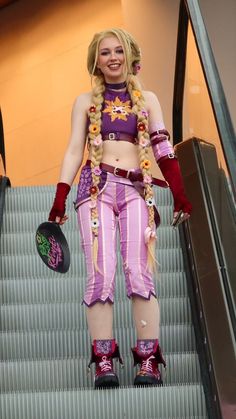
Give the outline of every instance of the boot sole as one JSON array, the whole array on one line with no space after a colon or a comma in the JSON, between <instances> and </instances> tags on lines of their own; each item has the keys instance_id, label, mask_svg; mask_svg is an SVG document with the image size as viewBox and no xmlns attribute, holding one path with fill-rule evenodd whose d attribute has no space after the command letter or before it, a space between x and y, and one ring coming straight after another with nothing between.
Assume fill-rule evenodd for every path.
<instances>
[{"instance_id":1,"label":"boot sole","mask_svg":"<svg viewBox=\"0 0 236 419\"><path fill-rule=\"evenodd\" d=\"M163 381L161 380L157 380L151 377L136 377L134 381L134 386L163 386Z\"/></svg>"},{"instance_id":2,"label":"boot sole","mask_svg":"<svg viewBox=\"0 0 236 419\"><path fill-rule=\"evenodd\" d=\"M115 377L101 377L100 381L98 378L95 382L95 389L100 389L115 388L119 387L119 382L117 378Z\"/></svg>"}]
</instances>

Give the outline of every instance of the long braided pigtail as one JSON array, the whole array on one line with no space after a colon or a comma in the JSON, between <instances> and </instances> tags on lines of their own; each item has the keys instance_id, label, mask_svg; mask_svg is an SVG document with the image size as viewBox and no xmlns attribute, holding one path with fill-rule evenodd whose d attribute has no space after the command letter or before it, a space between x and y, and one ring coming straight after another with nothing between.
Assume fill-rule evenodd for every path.
<instances>
[{"instance_id":1,"label":"long braided pigtail","mask_svg":"<svg viewBox=\"0 0 236 419\"><path fill-rule=\"evenodd\" d=\"M103 143L101 135L101 112L102 106L104 99L103 94L105 87L103 77L96 77L95 83L96 84L92 92L92 104L89 110L88 114L90 123L89 126L89 131L88 135L89 145L91 152L91 161L92 183L90 190L91 198L90 206L91 212L91 226L93 237L93 260L95 269L101 273L97 263L98 253L98 235L99 221L97 205L97 199L99 191L99 187L101 171L99 166L101 162L103 153Z\"/></svg>"},{"instance_id":2,"label":"long braided pigtail","mask_svg":"<svg viewBox=\"0 0 236 419\"><path fill-rule=\"evenodd\" d=\"M151 184L152 180L151 169L151 163L149 157L148 148L150 144L150 139L148 129L148 116L145 107L145 103L138 80L135 75L129 75L127 81L127 86L133 105L133 111L137 116L137 129L139 145L139 152L140 166L143 176L145 199L148 209L148 225L145 231L145 240L148 250L148 258L147 265L149 270L151 271L155 270L157 261L155 257L155 249L156 239L154 215L154 193Z\"/></svg>"}]
</instances>

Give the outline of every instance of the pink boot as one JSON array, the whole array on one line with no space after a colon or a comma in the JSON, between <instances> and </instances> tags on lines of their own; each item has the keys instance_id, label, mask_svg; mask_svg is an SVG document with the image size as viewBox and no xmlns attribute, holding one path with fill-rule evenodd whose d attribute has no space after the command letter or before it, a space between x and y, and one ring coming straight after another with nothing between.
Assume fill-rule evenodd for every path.
<instances>
[{"instance_id":1,"label":"pink boot","mask_svg":"<svg viewBox=\"0 0 236 419\"><path fill-rule=\"evenodd\" d=\"M166 369L166 363L162 355L161 349L157 338L152 340L137 340L137 347L133 348L132 349L134 360L134 366L140 363L140 370L137 374L134 381L134 386L144 386L163 385L161 374L158 368L158 364L163 364Z\"/></svg>"},{"instance_id":2,"label":"pink boot","mask_svg":"<svg viewBox=\"0 0 236 419\"><path fill-rule=\"evenodd\" d=\"M102 388L119 387L119 383L118 378L113 369L113 358L118 358L121 364L123 365L123 362L120 356L119 349L117 344L114 339L110 340L94 340L92 347L92 353L90 362L88 366L90 368L91 363L95 362L96 366L95 378L94 381L95 389Z\"/></svg>"}]
</instances>

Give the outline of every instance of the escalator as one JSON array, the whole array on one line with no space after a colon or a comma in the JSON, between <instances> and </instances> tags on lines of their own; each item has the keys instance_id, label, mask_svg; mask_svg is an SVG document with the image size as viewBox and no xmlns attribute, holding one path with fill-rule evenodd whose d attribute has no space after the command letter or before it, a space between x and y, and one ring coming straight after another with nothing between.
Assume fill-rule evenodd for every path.
<instances>
[{"instance_id":1,"label":"escalator","mask_svg":"<svg viewBox=\"0 0 236 419\"><path fill-rule=\"evenodd\" d=\"M69 212L70 221L63 227L72 253L71 268L67 274L61 275L48 270L36 254L34 236L37 225L48 216L45 210L50 207L54 193L54 187L30 187L7 189L1 241L1 311L1 369L0 376L2 417L9 419L22 417L27 418L111 418L207 418L204 394L201 382L200 372L182 257L179 234L168 225L172 212L172 203L169 191L159 189L157 198L162 218L162 225L159 229L159 248L157 255L160 266L156 281L157 290L160 297L161 317L161 341L165 354L168 367L164 380L165 386L158 388L134 388L132 384L135 373L130 347L135 345L135 334L132 320L130 303L125 294L124 281L121 261L119 257L114 324L115 336L120 346L125 366L123 370L117 366L122 388L118 390L94 391L91 375L86 370L90 354L90 341L86 324L84 307L80 303L83 298L85 269L75 214L72 208ZM71 192L75 197L75 189Z\"/></svg>"},{"instance_id":2,"label":"escalator","mask_svg":"<svg viewBox=\"0 0 236 419\"><path fill-rule=\"evenodd\" d=\"M173 112L173 135L187 190L194 205L194 213L189 222L178 230L173 230L169 225L172 215L172 200L169 190L155 189L162 222L158 230L158 247L156 257L159 262L158 272L155 278L161 313L161 344L167 364L167 371L162 371L164 382L162 387L136 388L132 385L135 374L130 348L135 344L136 338L131 313L131 303L126 297L121 259L119 252L114 311L114 334L119 344L124 361L124 369L116 365L121 387L115 390L93 390L92 374L87 372L90 353L90 340L86 324L84 307L80 304L84 291L85 266L79 239L76 216L70 201L68 210L69 220L63 228L72 254L70 271L64 275L56 274L45 267L36 253L34 237L37 226L46 219L53 199L55 188L49 186L6 188L8 181L4 174L1 179L1 209L4 207L0 243L1 266L0 295L1 312L0 317L0 407L1 417L5 419L62 419L66 418L131 419L232 419L235 411L235 396L231 386L235 379L235 366L231 362L235 348L234 294L232 252L235 222L234 187L235 183L234 148L231 143L232 130L216 109L214 113L225 149L225 156L228 172L223 174L217 163L214 146L200 138L179 142L183 138L182 115L185 74L183 64L186 58L181 39L186 41L187 27L190 20L193 28L201 29L200 17L196 15L196 1L181 1L176 66L176 77ZM222 224L222 210L232 222L227 227ZM225 116L230 120L225 103L221 101ZM198 36L195 37L199 52L202 58ZM229 205L218 205L219 200L228 201ZM76 194L74 186L70 195L72 200ZM219 232L228 237L224 240ZM214 274L207 278L208 271ZM209 265L212 259L216 265Z\"/></svg>"}]
</instances>

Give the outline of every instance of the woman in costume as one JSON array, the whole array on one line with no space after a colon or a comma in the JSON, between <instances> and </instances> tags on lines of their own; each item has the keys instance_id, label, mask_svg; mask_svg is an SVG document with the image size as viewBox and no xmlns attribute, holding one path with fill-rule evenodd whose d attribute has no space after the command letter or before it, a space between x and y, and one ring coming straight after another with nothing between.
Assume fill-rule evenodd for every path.
<instances>
[{"instance_id":1,"label":"woman in costume","mask_svg":"<svg viewBox=\"0 0 236 419\"><path fill-rule=\"evenodd\" d=\"M64 157L54 202L48 219L62 224L67 220L65 203L73 181L82 163L86 140L89 148L89 158L81 172L76 203L81 239L87 267L87 278L86 289L83 301L86 306L87 322L92 341L91 363L96 362L95 388L116 387L120 384L113 367L113 359L118 358L122 363L118 345L113 336L113 310L116 263L116 233L119 228L121 253L128 297L132 300L133 315L137 336L137 344L132 350L135 365L139 363L140 367L134 381L134 385L161 385L162 379L158 364L165 364L159 344L159 308L153 280L153 273L155 262L155 250L156 228L160 222L154 200L153 185L166 186L165 182L152 177L148 150L151 145L156 160L172 192L174 200L174 215L173 222L181 222L188 218L191 211L191 205L185 195L178 162L163 122L161 107L154 93L142 90L137 75L140 65L140 49L131 35L122 29L111 29L95 34L89 47L87 64L94 86L91 92L80 95L75 101L72 111L72 127L70 141Z\"/></svg>"}]
</instances>

